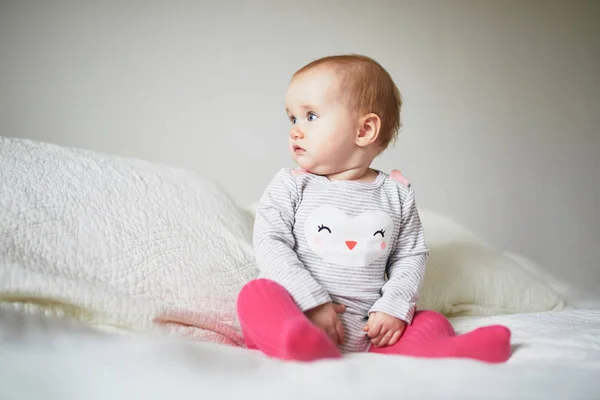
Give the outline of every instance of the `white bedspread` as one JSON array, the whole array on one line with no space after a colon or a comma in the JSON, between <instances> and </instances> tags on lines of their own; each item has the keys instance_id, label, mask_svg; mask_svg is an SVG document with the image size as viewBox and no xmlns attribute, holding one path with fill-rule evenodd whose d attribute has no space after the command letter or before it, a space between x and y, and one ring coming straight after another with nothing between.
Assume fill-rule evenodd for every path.
<instances>
[{"instance_id":1,"label":"white bedspread","mask_svg":"<svg viewBox=\"0 0 600 400\"><path fill-rule=\"evenodd\" d=\"M342 360L303 364L280 362L248 350L209 343L190 342L183 339L133 338L119 334L95 331L81 325L6 311L0 315L0 399L164 399L168 398L231 399L391 399L421 399L444 398L479 399L600 399L600 311L582 310L561 311L482 318L463 318L452 321L459 332L490 323L505 323L514 331L515 350L512 359L504 365L489 365L467 360L432 360L365 354L351 355Z\"/></svg>"}]
</instances>

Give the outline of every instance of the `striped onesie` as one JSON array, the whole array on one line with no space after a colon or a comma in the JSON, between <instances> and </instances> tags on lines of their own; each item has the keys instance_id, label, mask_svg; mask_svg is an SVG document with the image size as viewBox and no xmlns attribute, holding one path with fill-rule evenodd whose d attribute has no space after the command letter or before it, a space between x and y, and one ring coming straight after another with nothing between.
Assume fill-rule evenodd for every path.
<instances>
[{"instance_id":1,"label":"striped onesie","mask_svg":"<svg viewBox=\"0 0 600 400\"><path fill-rule=\"evenodd\" d=\"M346 312L339 314L344 330L345 340L340 347L341 352L367 352L370 343L363 330L370 312L379 311L411 323L415 310L429 252L424 240L423 230L415 202L413 189L397 170L389 175L381 171L373 183L364 183L339 180L331 181L326 177L307 173L301 170L281 169L271 181L257 206L254 233L254 243L256 258L262 277L275 281L286 289L303 312L330 301L346 305Z\"/></svg>"}]
</instances>

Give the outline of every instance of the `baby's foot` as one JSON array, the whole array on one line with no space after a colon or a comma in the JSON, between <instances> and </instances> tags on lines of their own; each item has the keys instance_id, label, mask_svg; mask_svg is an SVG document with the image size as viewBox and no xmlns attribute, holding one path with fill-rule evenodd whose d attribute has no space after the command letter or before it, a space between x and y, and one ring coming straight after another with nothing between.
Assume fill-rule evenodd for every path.
<instances>
[{"instance_id":1,"label":"baby's foot","mask_svg":"<svg viewBox=\"0 0 600 400\"><path fill-rule=\"evenodd\" d=\"M511 353L510 340L511 334L509 329L503 326L496 325L479 328L475 330L453 338L447 338L440 341L441 342L446 341L449 348L453 355L457 357L463 357L477 359L481 361L492 363L500 363L508 360Z\"/></svg>"},{"instance_id":2,"label":"baby's foot","mask_svg":"<svg viewBox=\"0 0 600 400\"><path fill-rule=\"evenodd\" d=\"M419 357L442 358L469 358L491 363L500 363L508 360L511 352L510 345L510 330L503 326L497 325L479 328L473 331L457 336L440 338L429 341L425 340L421 341L416 341L412 340L406 341L401 340L394 346L386 349L386 353L392 353Z\"/></svg>"}]
</instances>

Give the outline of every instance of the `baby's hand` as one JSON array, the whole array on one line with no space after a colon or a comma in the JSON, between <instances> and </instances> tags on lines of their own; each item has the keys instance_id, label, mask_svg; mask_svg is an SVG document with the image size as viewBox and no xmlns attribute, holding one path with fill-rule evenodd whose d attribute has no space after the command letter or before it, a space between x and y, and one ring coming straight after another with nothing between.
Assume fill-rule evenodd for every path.
<instances>
[{"instance_id":1,"label":"baby's hand","mask_svg":"<svg viewBox=\"0 0 600 400\"><path fill-rule=\"evenodd\" d=\"M375 312L370 313L368 321L365 327L363 328L373 345L377 347L391 346L397 343L405 329L406 325L404 321L382 312Z\"/></svg>"},{"instance_id":2,"label":"baby's hand","mask_svg":"<svg viewBox=\"0 0 600 400\"><path fill-rule=\"evenodd\" d=\"M344 330L337 314L344 312L346 306L329 302L305 312L305 314L311 321L316 326L324 330L333 342L336 345L344 343Z\"/></svg>"}]
</instances>

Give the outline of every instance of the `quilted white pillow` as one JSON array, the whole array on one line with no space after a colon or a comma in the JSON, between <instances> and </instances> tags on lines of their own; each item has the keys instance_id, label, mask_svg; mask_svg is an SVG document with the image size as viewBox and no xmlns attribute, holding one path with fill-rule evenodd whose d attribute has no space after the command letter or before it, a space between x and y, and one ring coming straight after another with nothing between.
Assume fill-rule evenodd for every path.
<instances>
[{"instance_id":1,"label":"quilted white pillow","mask_svg":"<svg viewBox=\"0 0 600 400\"><path fill-rule=\"evenodd\" d=\"M235 299L243 284L257 275L251 242L252 220L248 213L236 206L224 190L192 173L160 165L37 142L0 137L0 305L53 314L67 314L94 324L137 330L165 329L183 331L201 339L240 345L242 340L235 312Z\"/></svg>"}]
</instances>

